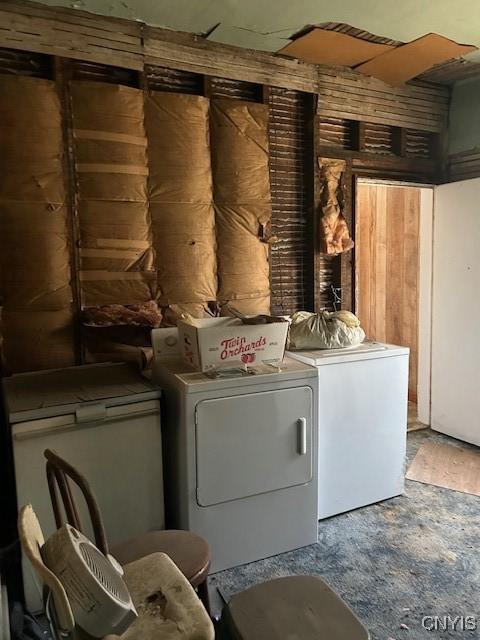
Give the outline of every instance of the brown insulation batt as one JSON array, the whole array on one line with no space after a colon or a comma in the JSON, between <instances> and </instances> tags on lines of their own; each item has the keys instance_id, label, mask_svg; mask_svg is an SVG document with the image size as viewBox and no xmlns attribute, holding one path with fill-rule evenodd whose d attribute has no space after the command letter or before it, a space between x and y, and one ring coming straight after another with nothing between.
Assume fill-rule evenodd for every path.
<instances>
[{"instance_id":1,"label":"brown insulation batt","mask_svg":"<svg viewBox=\"0 0 480 640\"><path fill-rule=\"evenodd\" d=\"M82 307L116 304L127 305L144 303L153 299L155 278L151 240L147 196L147 145L144 127L144 99L142 91L124 86L97 82L75 81L71 83L75 163L78 188L78 214L80 243Z\"/></svg>"},{"instance_id":2,"label":"brown insulation batt","mask_svg":"<svg viewBox=\"0 0 480 640\"><path fill-rule=\"evenodd\" d=\"M2 129L0 141L0 290L3 305L1 321L3 340L3 352L5 371L12 372L69 366L75 363L73 326L72 290L70 284L70 257L64 183L62 125L59 102L54 83L47 80L26 77L0 76L0 118Z\"/></svg>"},{"instance_id":3,"label":"brown insulation batt","mask_svg":"<svg viewBox=\"0 0 480 640\"><path fill-rule=\"evenodd\" d=\"M233 306L239 310L244 309L240 301L249 300L248 307L252 314L269 312L264 301L269 295L269 250L268 245L271 217L271 204L268 159L268 107L262 104L230 99L215 99L211 107L214 195L216 216L217 252L219 283L218 298L224 307Z\"/></svg>"},{"instance_id":4,"label":"brown insulation batt","mask_svg":"<svg viewBox=\"0 0 480 640\"><path fill-rule=\"evenodd\" d=\"M325 158L318 158L320 173L320 244L322 252L329 255L336 255L347 251L353 248L354 244L350 236L346 220L343 213L344 201L342 178L346 164L344 160L340 160Z\"/></svg>"},{"instance_id":5,"label":"brown insulation batt","mask_svg":"<svg viewBox=\"0 0 480 640\"><path fill-rule=\"evenodd\" d=\"M189 305L193 315L202 314L203 304L216 298L217 291L215 243L215 217L213 205L209 131L209 100L200 96L152 91L148 96L146 106L146 122L148 138L150 207L159 291L159 301L162 306L183 304Z\"/></svg>"}]
</instances>

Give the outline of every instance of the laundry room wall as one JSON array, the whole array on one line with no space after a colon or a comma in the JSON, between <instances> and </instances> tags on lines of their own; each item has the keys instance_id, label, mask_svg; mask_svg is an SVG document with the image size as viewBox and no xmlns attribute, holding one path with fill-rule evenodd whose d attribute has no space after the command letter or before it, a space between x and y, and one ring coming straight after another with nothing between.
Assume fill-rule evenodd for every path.
<instances>
[{"instance_id":1,"label":"laundry room wall","mask_svg":"<svg viewBox=\"0 0 480 640\"><path fill-rule=\"evenodd\" d=\"M449 161L449 172L448 177L449 181L456 181L480 176L480 125L478 117L478 112L480 108L480 80L476 78L470 78L456 83L453 88L450 107L448 145Z\"/></svg>"},{"instance_id":2,"label":"laundry room wall","mask_svg":"<svg viewBox=\"0 0 480 640\"><path fill-rule=\"evenodd\" d=\"M150 327L174 323L184 304L194 304L194 315L218 314L223 303L217 292L196 287L193 294L162 297L160 270L176 269L163 251L168 237L153 209L163 204L145 191L154 156L145 165L145 144L150 145L148 126L139 121L136 131L109 130L114 111L103 101L104 116L100 123L80 122L73 86L86 82L98 87L98 100L107 93L139 95L143 101L151 91L202 97L211 103L226 99L251 104L266 112L268 184L271 221L258 219L263 232L255 231L257 246L264 255L262 265L264 284L257 291L229 291L255 303L243 309L251 312L268 311L268 295L272 313L291 313L299 309L354 308L354 252L326 257L318 243L320 190L318 156L345 160L344 213L347 224L354 228L354 184L357 176L374 175L429 182L437 180L439 143L445 133L449 91L443 86L416 81L396 89L350 71L332 70L265 53L238 49L129 21L104 18L80 11L9 2L0 7L0 74L11 82L25 77L31 83L50 81L58 96L63 144L55 159L64 179L67 232L64 242L69 261L72 317L68 342L72 362L115 360L140 360L148 347ZM5 372L49 367L51 361L34 359L30 344L42 344L40 324L33 321L28 327L19 326L14 358L10 334L3 330ZM125 200L116 203L122 210L122 230L109 228L108 219L95 219L94 210L107 211L108 192L88 192L109 177L136 184L136 196L125 194ZM8 321L12 301L4 280L0 282L4 320ZM180 264L194 276L194 266L187 260L178 262L178 282L187 282L189 273L180 273ZM52 333L55 342L66 339L63 324ZM101 163L93 162L89 147L102 153ZM186 249L202 246L198 235ZM114 293L121 273L122 295ZM52 318L60 321L60 310L54 309ZM192 234L191 222L185 222L187 235ZM85 131L96 134L87 144ZM24 301L26 315L34 306ZM359 88L366 100L356 100ZM168 278L177 286L173 271ZM108 301L98 293L108 291Z\"/></svg>"}]
</instances>

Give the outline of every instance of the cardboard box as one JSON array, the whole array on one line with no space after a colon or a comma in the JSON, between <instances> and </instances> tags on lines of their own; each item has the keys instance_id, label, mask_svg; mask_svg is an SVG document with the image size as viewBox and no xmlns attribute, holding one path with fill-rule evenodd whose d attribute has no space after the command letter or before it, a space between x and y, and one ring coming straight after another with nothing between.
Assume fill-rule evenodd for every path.
<instances>
[{"instance_id":1,"label":"cardboard box","mask_svg":"<svg viewBox=\"0 0 480 640\"><path fill-rule=\"evenodd\" d=\"M211 318L209 319L192 319L188 321L182 320L178 322L178 328L181 354L188 363L197 370L204 372L216 368L243 365L251 366L266 363L276 364L282 361L284 353L288 329L288 322L281 322L268 324L250 325L242 324L241 320L234 318Z\"/></svg>"}]
</instances>

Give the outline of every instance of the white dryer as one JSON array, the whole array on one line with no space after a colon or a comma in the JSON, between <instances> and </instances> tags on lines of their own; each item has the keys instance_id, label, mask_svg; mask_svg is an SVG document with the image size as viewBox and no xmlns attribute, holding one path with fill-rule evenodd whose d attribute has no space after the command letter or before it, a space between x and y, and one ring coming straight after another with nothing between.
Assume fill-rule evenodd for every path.
<instances>
[{"instance_id":1,"label":"white dryer","mask_svg":"<svg viewBox=\"0 0 480 640\"><path fill-rule=\"evenodd\" d=\"M190 530L205 537L212 548L212 572L254 561L317 542L317 447L315 430L318 386L316 369L302 363L286 358L279 373L272 370L263 374L213 379L202 373L193 372L179 357L156 358L152 377L164 390L164 421L163 426L167 521L168 526Z\"/></svg>"},{"instance_id":2,"label":"white dryer","mask_svg":"<svg viewBox=\"0 0 480 640\"><path fill-rule=\"evenodd\" d=\"M318 421L319 469L318 518L324 518L383 500L403 493L406 445L409 348L379 343L364 343L358 346L341 349L288 352L289 356L316 367L318 371L319 402Z\"/></svg>"}]
</instances>

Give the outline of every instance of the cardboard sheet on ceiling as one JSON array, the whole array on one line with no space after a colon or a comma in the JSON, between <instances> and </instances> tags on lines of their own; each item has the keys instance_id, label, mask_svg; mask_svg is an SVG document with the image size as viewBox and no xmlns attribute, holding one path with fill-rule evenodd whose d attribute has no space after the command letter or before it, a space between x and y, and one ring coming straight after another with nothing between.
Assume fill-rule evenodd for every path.
<instances>
[{"instance_id":1,"label":"cardboard sheet on ceiling","mask_svg":"<svg viewBox=\"0 0 480 640\"><path fill-rule=\"evenodd\" d=\"M384 53L356 67L357 71L377 78L392 86L398 86L428 70L433 66L464 55L476 50L476 46L458 44L451 40L435 33L430 33L418 39Z\"/></svg>"},{"instance_id":2,"label":"cardboard sheet on ceiling","mask_svg":"<svg viewBox=\"0 0 480 640\"><path fill-rule=\"evenodd\" d=\"M370 42L343 33L315 28L300 36L278 51L278 52L310 63L332 65L355 66L367 61L393 49L394 46Z\"/></svg>"},{"instance_id":3,"label":"cardboard sheet on ceiling","mask_svg":"<svg viewBox=\"0 0 480 640\"><path fill-rule=\"evenodd\" d=\"M227 307L237 300L250 300L249 308L252 314L268 312L265 302L269 295L269 251L267 243L271 218L271 202L268 159L268 107L263 104L227 99L212 100L212 122L214 195L216 218L219 289L218 297L223 307Z\"/></svg>"}]
</instances>

